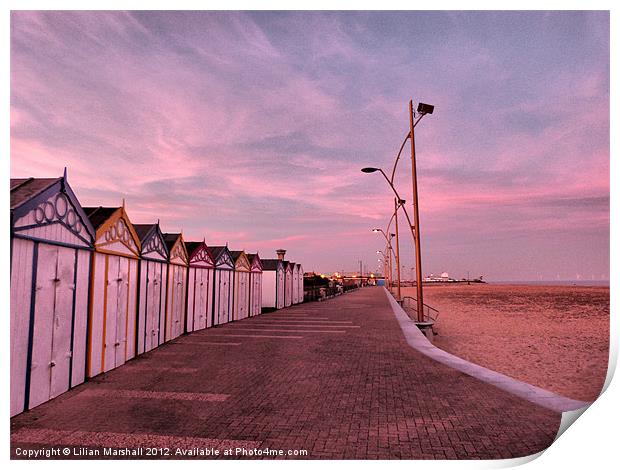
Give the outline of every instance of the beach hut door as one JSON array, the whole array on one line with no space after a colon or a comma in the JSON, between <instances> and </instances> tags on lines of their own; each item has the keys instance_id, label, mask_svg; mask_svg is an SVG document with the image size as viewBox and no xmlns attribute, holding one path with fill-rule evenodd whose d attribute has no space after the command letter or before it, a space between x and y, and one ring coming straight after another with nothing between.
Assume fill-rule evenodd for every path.
<instances>
[{"instance_id":1,"label":"beach hut door","mask_svg":"<svg viewBox=\"0 0 620 470\"><path fill-rule=\"evenodd\" d=\"M32 351L32 363L30 381L30 392L29 407L31 408L52 398L68 390L72 349L71 340L75 262L75 250L41 243L39 247L39 260L37 264L37 286Z\"/></svg>"},{"instance_id":2,"label":"beach hut door","mask_svg":"<svg viewBox=\"0 0 620 470\"><path fill-rule=\"evenodd\" d=\"M198 298L196 307L199 313L197 321L197 324L194 325L194 329L202 329L206 327L206 321L207 305L208 301L207 298L209 282L209 273L207 269L198 269L199 277L200 275L198 286Z\"/></svg>"},{"instance_id":3,"label":"beach hut door","mask_svg":"<svg viewBox=\"0 0 620 470\"><path fill-rule=\"evenodd\" d=\"M230 271L222 271L221 274L219 296L220 294L219 305L219 315L218 324L223 324L228 322L229 298L229 293Z\"/></svg>"},{"instance_id":4,"label":"beach hut door","mask_svg":"<svg viewBox=\"0 0 620 470\"><path fill-rule=\"evenodd\" d=\"M127 259L119 259L119 267L117 280L118 286L116 317L114 333L114 367L118 367L125 362L126 354L126 334L128 327L127 323L128 319L127 313L129 305L129 265L130 261Z\"/></svg>"}]
</instances>

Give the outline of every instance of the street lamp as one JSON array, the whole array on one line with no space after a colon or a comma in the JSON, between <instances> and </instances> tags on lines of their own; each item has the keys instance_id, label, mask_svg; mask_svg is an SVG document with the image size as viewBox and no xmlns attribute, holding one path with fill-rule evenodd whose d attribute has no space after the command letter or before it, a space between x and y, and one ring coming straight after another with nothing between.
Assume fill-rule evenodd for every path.
<instances>
[{"instance_id":1,"label":"street lamp","mask_svg":"<svg viewBox=\"0 0 620 470\"><path fill-rule=\"evenodd\" d=\"M384 258L384 273L386 282L386 286L391 293L392 264L392 257L393 249L391 243L386 234L382 229L378 228L374 228L371 232L377 233L381 233L384 237L386 241L386 251L389 251L387 256L380 251L376 252L383 254Z\"/></svg>"},{"instance_id":2,"label":"street lamp","mask_svg":"<svg viewBox=\"0 0 620 470\"><path fill-rule=\"evenodd\" d=\"M427 114L432 114L435 106L423 103L419 103L417 109L419 117L414 121L415 115L413 111L413 102L411 99L409 103L410 127L411 157L412 175L412 189L413 199L412 203L414 212L414 222L416 232L414 238L415 243L416 265L417 311L418 322L424 322L424 308L422 278L421 243L417 181L417 175L415 153L415 138L414 129L418 122Z\"/></svg>"},{"instance_id":3,"label":"street lamp","mask_svg":"<svg viewBox=\"0 0 620 470\"><path fill-rule=\"evenodd\" d=\"M400 207L404 207L405 200L395 198L394 201L395 206L394 211L387 225L386 231L379 228L372 229L373 232L382 234L386 241L389 252L389 266L390 280L392 275L392 269L391 256L394 252L396 262L397 272L397 300L401 301L401 280L400 269L399 246L399 236L397 212ZM390 229L392 221L395 221L396 225L396 233L390 233ZM392 248L391 239L396 237L396 251ZM391 286L388 286L388 287L391 292Z\"/></svg>"},{"instance_id":4,"label":"street lamp","mask_svg":"<svg viewBox=\"0 0 620 470\"><path fill-rule=\"evenodd\" d=\"M419 103L417 109L417 116L413 109L413 100L409 101L410 128L401 145L396 157L392 170L391 178L388 178L384 171L380 168L372 167L365 167L361 169L362 172L369 173L380 172L394 193L399 202L402 200L393 184L398 161L407 141L410 140L411 146L412 178L412 188L413 196L412 205L414 212L414 223L412 223L404 205L401 205L407 219L415 245L416 265L417 309L417 316L418 322L424 322L424 309L422 279L421 254L419 215L416 166L415 153L415 141L414 128L425 115L434 113L434 106L426 103Z\"/></svg>"}]
</instances>

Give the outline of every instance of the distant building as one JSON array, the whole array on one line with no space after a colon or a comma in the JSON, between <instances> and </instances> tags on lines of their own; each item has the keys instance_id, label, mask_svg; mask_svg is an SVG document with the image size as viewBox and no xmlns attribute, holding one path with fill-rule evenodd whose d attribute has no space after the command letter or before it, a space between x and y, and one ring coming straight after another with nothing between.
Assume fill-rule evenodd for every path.
<instances>
[{"instance_id":1,"label":"distant building","mask_svg":"<svg viewBox=\"0 0 620 470\"><path fill-rule=\"evenodd\" d=\"M438 276L431 273L430 275L423 278L423 282L457 282L456 279L450 278L449 274L447 272L443 272Z\"/></svg>"}]
</instances>

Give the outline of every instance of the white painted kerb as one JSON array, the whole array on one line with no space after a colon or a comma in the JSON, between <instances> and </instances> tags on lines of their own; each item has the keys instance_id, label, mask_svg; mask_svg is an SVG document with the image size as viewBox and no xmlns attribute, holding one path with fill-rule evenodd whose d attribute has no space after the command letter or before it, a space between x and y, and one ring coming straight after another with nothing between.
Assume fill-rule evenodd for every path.
<instances>
[{"instance_id":1,"label":"white painted kerb","mask_svg":"<svg viewBox=\"0 0 620 470\"><path fill-rule=\"evenodd\" d=\"M472 363L444 351L434 346L425 336L388 291L384 288L397 320L409 345L416 350L429 357L439 362L524 399L543 407L554 411L562 412L577 410L588 406L592 403L570 399L521 381Z\"/></svg>"}]
</instances>

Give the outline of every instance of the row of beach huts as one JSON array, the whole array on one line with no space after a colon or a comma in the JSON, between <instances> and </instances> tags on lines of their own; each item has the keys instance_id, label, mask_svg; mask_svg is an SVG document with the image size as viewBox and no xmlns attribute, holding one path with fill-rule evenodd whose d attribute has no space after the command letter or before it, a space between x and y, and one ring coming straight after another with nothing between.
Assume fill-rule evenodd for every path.
<instances>
[{"instance_id":1,"label":"row of beach huts","mask_svg":"<svg viewBox=\"0 0 620 470\"><path fill-rule=\"evenodd\" d=\"M283 308L304 301L303 270L301 265L284 260L285 250L278 250L275 259L261 259L258 254L231 250L226 246L208 246L204 241L186 241L181 233L162 233L159 224L132 224L123 205L119 207L82 207L68 183L65 170L63 177L11 179L11 276L10 373L11 417L53 398L97 375L120 366L127 361L183 334L260 314L264 311Z\"/></svg>"}]
</instances>

